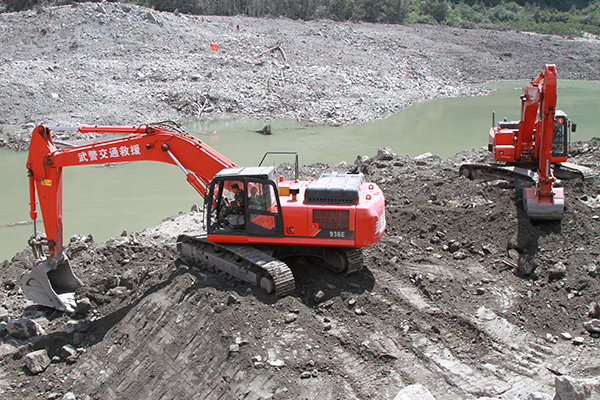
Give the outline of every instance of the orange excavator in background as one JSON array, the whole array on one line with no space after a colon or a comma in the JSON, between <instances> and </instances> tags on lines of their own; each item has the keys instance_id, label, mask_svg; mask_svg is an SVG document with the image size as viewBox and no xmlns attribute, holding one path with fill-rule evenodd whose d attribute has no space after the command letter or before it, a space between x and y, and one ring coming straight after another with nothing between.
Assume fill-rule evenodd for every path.
<instances>
[{"instance_id":1,"label":"orange excavator in background","mask_svg":"<svg viewBox=\"0 0 600 400\"><path fill-rule=\"evenodd\" d=\"M29 149L27 164L30 187L30 216L34 222L34 234L29 241L35 255L35 263L31 272L23 277L21 284L24 294L35 303L71 312L75 305L75 291L84 284L76 277L64 252L62 198L62 168L69 166L128 162L147 160L174 164L182 170L191 186L203 197L206 234L199 236L179 235L177 245L180 257L193 263L206 264L279 296L290 294L295 290L294 276L285 261L296 256L319 257L332 271L351 273L358 271L363 265L362 248L378 243L385 230L385 199L377 184L365 182L362 174L326 172L318 180L298 181L297 155L295 180L278 179L274 167L239 167L195 137L188 135L175 123L166 122L139 126L80 126L75 128L39 126L34 129ZM107 133L128 135L121 138L56 149L50 133L56 130L77 130L82 133ZM37 218L36 191L45 228L45 234L38 233L35 222Z\"/></svg>"},{"instance_id":2,"label":"orange excavator in background","mask_svg":"<svg viewBox=\"0 0 600 400\"><path fill-rule=\"evenodd\" d=\"M550 64L545 66L545 70L525 88L522 97L521 121L501 121L496 127L494 122L489 134L489 143L488 148L493 154L495 160L504 163L491 165L463 164L460 168L460 173L468 178L497 179L505 179L520 186L535 186L523 188L523 208L531 220L560 220L564 213L564 188L555 186L558 177L563 178L581 177L585 180L594 180L594 172L590 169L567 162L569 139L571 131L575 132L576 124L571 122L565 113L556 109L557 95L557 77L555 65Z\"/></svg>"}]
</instances>

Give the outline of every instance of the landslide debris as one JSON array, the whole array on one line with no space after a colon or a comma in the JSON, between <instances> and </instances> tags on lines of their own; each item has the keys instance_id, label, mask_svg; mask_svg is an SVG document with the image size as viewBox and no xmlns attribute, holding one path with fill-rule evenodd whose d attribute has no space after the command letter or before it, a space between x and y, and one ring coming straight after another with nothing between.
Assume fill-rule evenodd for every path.
<instances>
[{"instance_id":1,"label":"landslide debris","mask_svg":"<svg viewBox=\"0 0 600 400\"><path fill-rule=\"evenodd\" d=\"M127 233L98 244L89 236L74 236L66 248L75 272L87 285L78 292L80 311L70 316L29 303L21 294L17 281L32 261L28 250L18 254L0 268L3 327L23 318L40 327L25 337L4 330L1 337L3 376L0 393L7 398L58 398L68 392L79 398L349 398L391 399L400 390L418 382L437 399L476 398L523 399L534 391L553 395L560 376L562 387L574 384L570 379L595 377L599 370L599 335L593 321L598 317L600 209L594 201L600 194L594 182L564 181L567 207L562 222L530 222L523 212L518 191L502 182L471 181L457 174L460 162L484 162L489 155L483 150L470 150L445 161L431 154L413 158L384 149L374 158L359 157L356 164L302 166L301 177L313 176L327 169L347 170L358 168L382 187L387 199L387 233L378 245L365 250L365 267L357 274L347 277L329 272L311 259L298 259L292 266L297 283L296 291L284 299L275 299L227 276L187 265L177 258L174 241L178 233L197 233L201 223L201 212L181 213L141 232ZM573 144L572 160L600 172L600 139ZM44 351L52 362L37 372L20 373L25 365L35 352ZM533 274L523 275L517 265L522 257L533 266ZM293 172L289 164L278 168L284 175Z\"/></svg>"},{"instance_id":2,"label":"landslide debris","mask_svg":"<svg viewBox=\"0 0 600 400\"><path fill-rule=\"evenodd\" d=\"M556 63L561 79L599 80L600 42L593 40L503 31L469 30L427 25L395 25L324 21L295 21L283 18L265 19L174 14L126 4L104 3L80 3L59 7L41 7L36 10L0 14L0 93L0 124L44 123L61 126L77 124L135 124L225 113L236 113L260 119L294 119L302 122L334 125L365 122L384 117L422 100L489 93L487 88L470 86L493 80L518 80L536 78L545 62ZM211 50L210 44L218 45L218 50Z\"/></svg>"}]
</instances>

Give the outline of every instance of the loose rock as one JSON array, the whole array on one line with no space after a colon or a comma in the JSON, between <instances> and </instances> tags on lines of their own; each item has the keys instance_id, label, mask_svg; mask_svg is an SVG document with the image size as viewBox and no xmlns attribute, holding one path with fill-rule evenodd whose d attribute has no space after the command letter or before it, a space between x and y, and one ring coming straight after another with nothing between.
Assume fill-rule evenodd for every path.
<instances>
[{"instance_id":1,"label":"loose rock","mask_svg":"<svg viewBox=\"0 0 600 400\"><path fill-rule=\"evenodd\" d=\"M313 297L314 301L318 303L322 302L326 297L326 295L324 291L320 290L316 292Z\"/></svg>"},{"instance_id":2,"label":"loose rock","mask_svg":"<svg viewBox=\"0 0 600 400\"><path fill-rule=\"evenodd\" d=\"M589 309L588 314L589 317L594 318L600 317L600 302L595 301L590 305Z\"/></svg>"},{"instance_id":3,"label":"loose rock","mask_svg":"<svg viewBox=\"0 0 600 400\"><path fill-rule=\"evenodd\" d=\"M402 389L398 392L394 398L394 400L435 400L435 399L429 390L420 384L413 384L415 385L410 385Z\"/></svg>"},{"instance_id":4,"label":"loose rock","mask_svg":"<svg viewBox=\"0 0 600 400\"><path fill-rule=\"evenodd\" d=\"M559 262L555 264L548 270L548 276L550 280L558 280L564 278L567 272L567 269L565 264L561 262Z\"/></svg>"},{"instance_id":5,"label":"loose rock","mask_svg":"<svg viewBox=\"0 0 600 400\"><path fill-rule=\"evenodd\" d=\"M584 323L583 326L588 332L596 334L600 334L600 320L598 319L594 319Z\"/></svg>"},{"instance_id":6,"label":"loose rock","mask_svg":"<svg viewBox=\"0 0 600 400\"><path fill-rule=\"evenodd\" d=\"M26 318L20 318L16 319L10 319L7 324L7 330L9 334L15 337L22 338L28 338L34 336L45 335L45 331L43 329L36 321Z\"/></svg>"},{"instance_id":7,"label":"loose rock","mask_svg":"<svg viewBox=\"0 0 600 400\"><path fill-rule=\"evenodd\" d=\"M600 378L578 379L565 376L561 377L556 377L555 380L556 400L591 400L600 398Z\"/></svg>"},{"instance_id":8,"label":"loose rock","mask_svg":"<svg viewBox=\"0 0 600 400\"><path fill-rule=\"evenodd\" d=\"M25 356L25 363L30 372L34 374L38 374L44 372L51 362L50 358L49 358L46 350L38 350L30 353Z\"/></svg>"},{"instance_id":9,"label":"loose rock","mask_svg":"<svg viewBox=\"0 0 600 400\"><path fill-rule=\"evenodd\" d=\"M549 395L549 394L537 392L533 392L535 393L531 393L527 396L526 400L553 400L553 396Z\"/></svg>"}]
</instances>

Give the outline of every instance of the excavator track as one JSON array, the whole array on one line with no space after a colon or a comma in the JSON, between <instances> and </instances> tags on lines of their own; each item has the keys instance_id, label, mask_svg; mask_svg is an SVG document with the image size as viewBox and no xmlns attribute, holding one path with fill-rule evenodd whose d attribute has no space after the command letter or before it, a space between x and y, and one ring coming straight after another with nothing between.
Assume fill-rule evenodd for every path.
<instances>
[{"instance_id":1,"label":"excavator track","mask_svg":"<svg viewBox=\"0 0 600 400\"><path fill-rule=\"evenodd\" d=\"M209 243L204 236L196 236L180 235L177 240L177 247L180 257L196 265L201 265L224 272L238 279L264 289L267 293L282 297L293 293L295 289L295 281L291 270L285 263L251 246L246 245L224 244Z\"/></svg>"},{"instance_id":2,"label":"excavator track","mask_svg":"<svg viewBox=\"0 0 600 400\"><path fill-rule=\"evenodd\" d=\"M496 180L500 179L508 181L513 185L521 187L534 185L538 178L537 173L529 169L520 167L489 164L461 164L459 171L460 175L471 179Z\"/></svg>"},{"instance_id":3,"label":"excavator track","mask_svg":"<svg viewBox=\"0 0 600 400\"><path fill-rule=\"evenodd\" d=\"M462 164L459 170L461 175L471 179L495 180L500 179L507 180L513 185L521 187L533 186L538 181L538 174L531 169L514 166L491 164ZM553 164L553 172L556 177L560 179L580 179L587 182L595 182L595 172L590 168L567 162Z\"/></svg>"},{"instance_id":4,"label":"excavator track","mask_svg":"<svg viewBox=\"0 0 600 400\"><path fill-rule=\"evenodd\" d=\"M554 166L554 174L557 178L564 179L582 179L583 181L593 183L595 180L595 173L593 169L583 166L568 162L564 162L560 163L556 163Z\"/></svg>"}]
</instances>

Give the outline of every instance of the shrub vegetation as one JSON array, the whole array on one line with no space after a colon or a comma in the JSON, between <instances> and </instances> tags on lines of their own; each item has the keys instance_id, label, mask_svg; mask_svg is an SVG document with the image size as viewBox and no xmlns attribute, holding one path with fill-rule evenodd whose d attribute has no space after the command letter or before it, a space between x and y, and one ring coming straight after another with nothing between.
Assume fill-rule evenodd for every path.
<instances>
[{"instance_id":1,"label":"shrub vegetation","mask_svg":"<svg viewBox=\"0 0 600 400\"><path fill-rule=\"evenodd\" d=\"M581 35L585 33L600 35L600 0L517 0L508 2L497 0L130 0L130 2L164 11L177 11L184 13L203 15L245 15L253 17L265 17L282 16L294 19L312 20L317 19L330 19L338 21L358 21L399 24L422 23L444 25L467 28L502 29L522 30L543 33L565 35ZM79 0L5 0L4 11L20 11L41 5L56 4L69 4Z\"/></svg>"}]
</instances>

